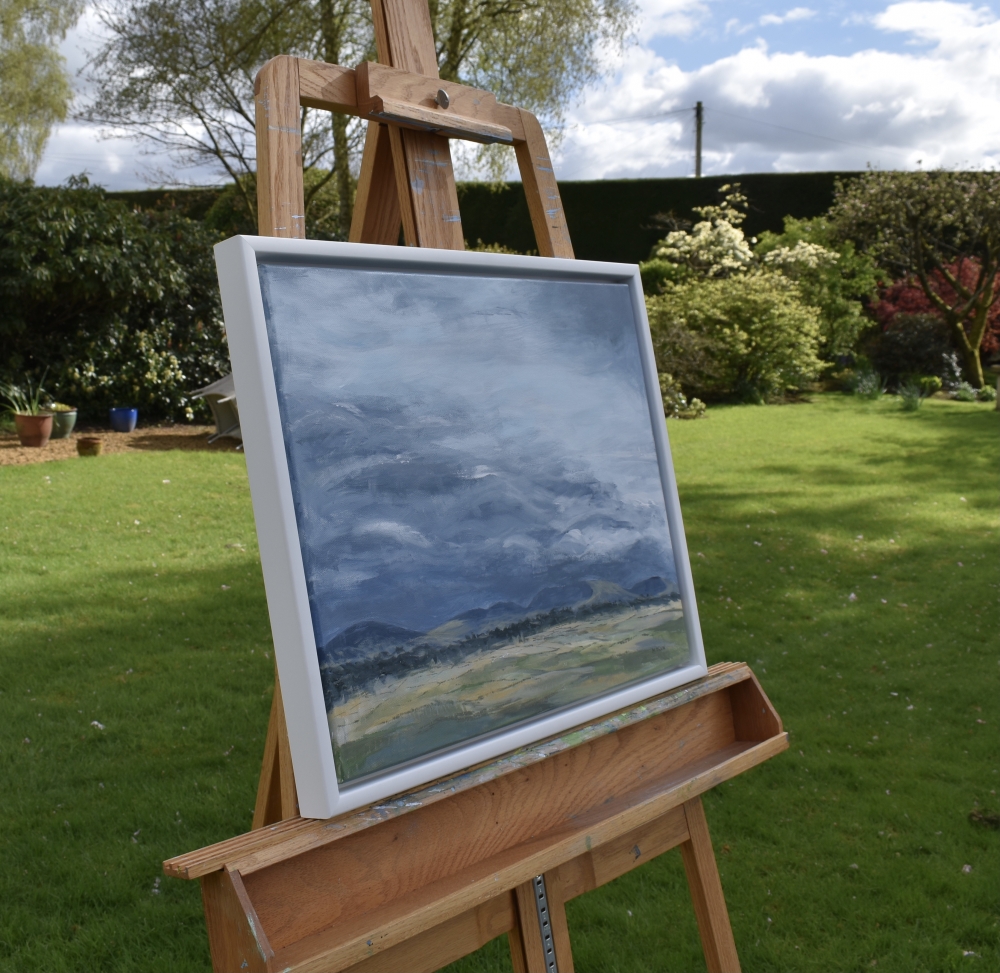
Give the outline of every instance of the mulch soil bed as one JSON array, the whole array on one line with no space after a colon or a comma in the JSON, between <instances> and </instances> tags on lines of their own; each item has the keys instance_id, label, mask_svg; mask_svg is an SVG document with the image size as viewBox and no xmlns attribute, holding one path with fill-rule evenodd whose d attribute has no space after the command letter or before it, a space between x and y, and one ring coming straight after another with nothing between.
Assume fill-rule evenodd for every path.
<instances>
[{"instance_id":1,"label":"mulch soil bed","mask_svg":"<svg viewBox=\"0 0 1000 973\"><path fill-rule=\"evenodd\" d=\"M238 445L236 440L227 437L208 444L208 439L215 431L215 426L199 425L186 426L171 425L159 427L139 427L131 433L118 433L103 429L76 429L68 438L52 440L43 448L22 447L15 433L0 433L0 465L19 465L72 458L91 462L94 457L78 457L76 443L80 437L95 437L101 439L103 446L102 455L136 451L196 450L209 451L233 451Z\"/></svg>"}]
</instances>

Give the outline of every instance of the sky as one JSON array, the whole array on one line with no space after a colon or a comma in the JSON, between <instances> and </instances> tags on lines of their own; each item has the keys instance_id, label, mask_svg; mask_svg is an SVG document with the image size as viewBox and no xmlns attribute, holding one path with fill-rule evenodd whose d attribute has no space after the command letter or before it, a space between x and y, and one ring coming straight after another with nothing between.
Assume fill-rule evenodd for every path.
<instances>
[{"instance_id":1,"label":"sky","mask_svg":"<svg viewBox=\"0 0 1000 973\"><path fill-rule=\"evenodd\" d=\"M997 166L1000 158L1000 1L973 3L925 0L890 3L855 0L796 4L754 0L641 0L635 43L623 55L608 59L611 78L585 91L568 112L562 138L553 156L560 180L689 176L694 172L694 103L704 103L703 173L709 174L946 166ZM171 178L199 185L222 181L212 170L177 170L168 156L143 154L142 147L122 138L102 139L98 128L71 121L55 128L35 181L53 185L82 170L109 189L144 188ZM62 45L70 70L79 73L100 38L96 17L89 11ZM87 97L85 81L78 75L80 105Z\"/></svg>"},{"instance_id":2,"label":"sky","mask_svg":"<svg viewBox=\"0 0 1000 973\"><path fill-rule=\"evenodd\" d=\"M510 601L525 606L543 589L594 579L630 588L651 577L676 578L629 292L625 284L478 277L263 265L261 279L303 555L318 644L363 621L376 621L424 633L468 610Z\"/></svg>"}]
</instances>

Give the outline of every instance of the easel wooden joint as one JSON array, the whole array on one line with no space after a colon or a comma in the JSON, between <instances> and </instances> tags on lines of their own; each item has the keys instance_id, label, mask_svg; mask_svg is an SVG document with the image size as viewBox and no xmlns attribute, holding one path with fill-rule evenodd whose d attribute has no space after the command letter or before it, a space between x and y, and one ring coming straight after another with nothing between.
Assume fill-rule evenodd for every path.
<instances>
[{"instance_id":1,"label":"easel wooden joint","mask_svg":"<svg viewBox=\"0 0 1000 973\"><path fill-rule=\"evenodd\" d=\"M403 796L326 821L301 819L277 675L251 832L164 862L166 875L200 880L214 970L324 972L435 971L506 932L516 973L572 973L574 963L564 904L675 847L681 850L709 973L735 973L739 962L700 794L788 748L780 719L747 665L724 663L688 686ZM513 145L541 256L573 258L572 246L544 134L533 114L496 101L493 94L439 79L427 0L371 0L379 61L353 69L287 56L276 57L262 67L255 85L258 156L258 217L261 236L306 237L300 122L302 105L350 114L369 120L350 237L353 242L395 245L401 230L407 246L464 248L449 138Z\"/></svg>"}]
</instances>

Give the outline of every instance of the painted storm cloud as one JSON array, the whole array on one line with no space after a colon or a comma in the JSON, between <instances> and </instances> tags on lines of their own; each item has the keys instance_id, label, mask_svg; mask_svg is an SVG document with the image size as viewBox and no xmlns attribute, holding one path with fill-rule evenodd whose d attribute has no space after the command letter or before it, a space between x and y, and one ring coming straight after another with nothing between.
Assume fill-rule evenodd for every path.
<instances>
[{"instance_id":1,"label":"painted storm cloud","mask_svg":"<svg viewBox=\"0 0 1000 973\"><path fill-rule=\"evenodd\" d=\"M407 273L329 266L299 267L262 263L260 277L302 554L338 777L344 784L688 664L690 658L630 297L626 284L414 272Z\"/></svg>"}]
</instances>

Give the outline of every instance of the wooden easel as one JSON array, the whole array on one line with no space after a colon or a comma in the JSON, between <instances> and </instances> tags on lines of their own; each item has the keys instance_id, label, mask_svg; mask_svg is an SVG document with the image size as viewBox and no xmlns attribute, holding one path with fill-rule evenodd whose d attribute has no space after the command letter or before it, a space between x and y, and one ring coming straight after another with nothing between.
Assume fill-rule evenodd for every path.
<instances>
[{"instance_id":1,"label":"wooden easel","mask_svg":"<svg viewBox=\"0 0 1000 973\"><path fill-rule=\"evenodd\" d=\"M746 664L723 663L689 686L394 799L323 822L300 818L280 690L276 680L252 832L164 862L166 875L200 880L214 970L378 973L434 971L506 932L516 973L572 973L573 961L564 903L680 845L709 972L735 973L739 964L700 794L788 748L779 717ZM406 245L455 249L464 247L448 138L513 144L541 256L574 257L544 134L534 116L478 90L439 80L427 0L372 0L379 63L352 69L282 55L263 66L256 81L259 227L261 235L305 237L299 106L343 112L369 119L350 240L395 245L401 224Z\"/></svg>"}]
</instances>

